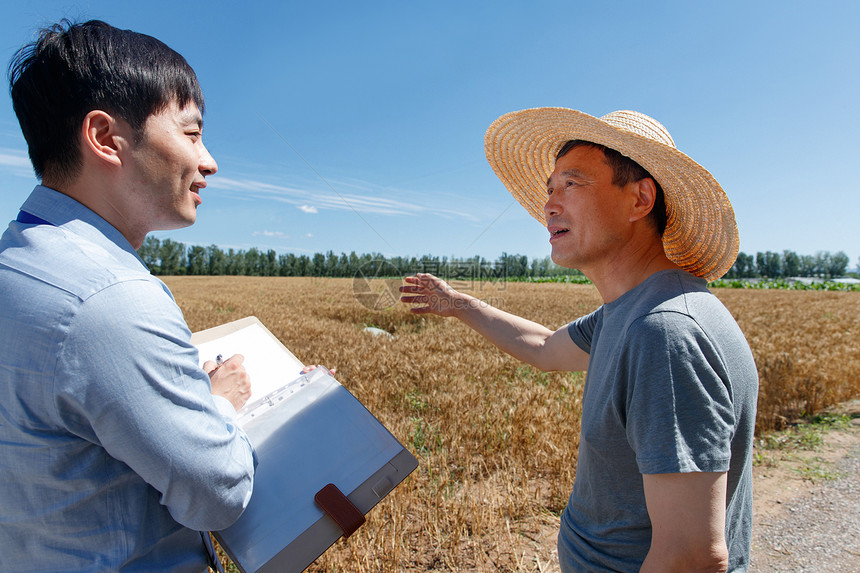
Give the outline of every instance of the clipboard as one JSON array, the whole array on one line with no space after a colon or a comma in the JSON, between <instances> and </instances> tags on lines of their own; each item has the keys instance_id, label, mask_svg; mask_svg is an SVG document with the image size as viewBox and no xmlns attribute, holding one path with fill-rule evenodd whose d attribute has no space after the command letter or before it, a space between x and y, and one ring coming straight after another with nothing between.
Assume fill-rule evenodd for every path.
<instances>
[{"instance_id":1,"label":"clipboard","mask_svg":"<svg viewBox=\"0 0 860 573\"><path fill-rule=\"evenodd\" d=\"M364 521L364 516L418 466L417 460L370 412L323 367L301 375L302 363L254 316L192 334L191 342L199 349L200 364L222 353L225 358L237 353L245 356L244 365L252 379L252 394L245 406L237 413L237 421L246 433L257 455L253 494L247 508L232 526L212 534L243 573L301 572L342 536L349 537Z\"/></svg>"}]
</instances>

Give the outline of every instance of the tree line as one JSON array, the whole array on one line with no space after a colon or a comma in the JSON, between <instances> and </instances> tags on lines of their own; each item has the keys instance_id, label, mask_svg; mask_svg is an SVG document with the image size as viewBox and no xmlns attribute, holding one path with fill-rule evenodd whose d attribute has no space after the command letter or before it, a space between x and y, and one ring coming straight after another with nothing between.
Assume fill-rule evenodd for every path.
<instances>
[{"instance_id":1,"label":"tree line","mask_svg":"<svg viewBox=\"0 0 860 573\"><path fill-rule=\"evenodd\" d=\"M162 240L149 236L137 253L155 275L224 275L337 277L374 276L403 276L417 272L429 272L448 279L454 278L490 280L520 279L534 277L582 276L579 271L554 264L549 257L530 259L524 255L504 253L494 261L478 256L462 258L425 255L420 257L387 257L378 253L358 254L354 252L337 254L332 251L310 255L289 253L279 254L271 249L264 251L253 247L247 250L223 249L215 245L188 247L183 243L167 239ZM816 277L829 278L844 276L850 260L845 253L820 252L814 255L798 255L792 251L777 253L768 251L754 256L741 252L726 278L758 278Z\"/></svg>"},{"instance_id":2,"label":"tree line","mask_svg":"<svg viewBox=\"0 0 860 573\"><path fill-rule=\"evenodd\" d=\"M420 257L387 257L378 253L358 254L354 252L337 254L332 251L310 255L289 253L279 254L271 249L264 251L253 247L247 250L223 249L215 245L188 247L183 243L167 239L162 240L149 236L137 252L154 275L226 275L271 276L354 277L359 276L388 277L403 276L417 272L429 272L448 279L505 280L509 278L566 276L581 276L581 272L556 265L549 257L529 260L528 256L503 253L497 260L491 261L479 256L462 258L425 255Z\"/></svg>"},{"instance_id":3,"label":"tree line","mask_svg":"<svg viewBox=\"0 0 860 573\"><path fill-rule=\"evenodd\" d=\"M738 255L735 263L725 277L730 279L745 278L770 278L811 277L827 279L845 276L850 261L848 256L842 251L832 254L826 251L821 251L813 255L798 255L795 251L786 250L781 253L769 251L756 253L755 256L741 252Z\"/></svg>"}]
</instances>

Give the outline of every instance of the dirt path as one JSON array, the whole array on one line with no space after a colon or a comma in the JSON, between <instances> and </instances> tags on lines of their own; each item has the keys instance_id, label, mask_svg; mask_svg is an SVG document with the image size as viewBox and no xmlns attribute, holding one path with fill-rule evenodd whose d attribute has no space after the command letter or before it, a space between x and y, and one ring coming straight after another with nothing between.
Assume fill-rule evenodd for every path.
<instances>
[{"instance_id":1,"label":"dirt path","mask_svg":"<svg viewBox=\"0 0 860 573\"><path fill-rule=\"evenodd\" d=\"M754 467L754 524L751 573L786 572L860 572L860 417L860 399L835 408L833 413L843 413L855 416L847 429L826 431L823 435L823 444L814 450L758 451L768 461Z\"/></svg>"}]
</instances>

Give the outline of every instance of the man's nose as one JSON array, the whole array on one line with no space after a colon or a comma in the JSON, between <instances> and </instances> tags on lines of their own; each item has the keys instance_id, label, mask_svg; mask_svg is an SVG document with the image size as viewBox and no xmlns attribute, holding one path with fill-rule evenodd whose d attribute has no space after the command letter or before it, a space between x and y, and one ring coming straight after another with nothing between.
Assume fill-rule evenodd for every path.
<instances>
[{"instance_id":1,"label":"man's nose","mask_svg":"<svg viewBox=\"0 0 860 573\"><path fill-rule=\"evenodd\" d=\"M549 195L549 196L544 206L544 214L546 218L560 213L560 208L558 202L554 199L553 195Z\"/></svg>"},{"instance_id":2,"label":"man's nose","mask_svg":"<svg viewBox=\"0 0 860 573\"><path fill-rule=\"evenodd\" d=\"M202 148L201 153L199 167L200 172L205 176L212 175L216 173L218 169L217 163L209 152L207 148L201 143Z\"/></svg>"}]
</instances>

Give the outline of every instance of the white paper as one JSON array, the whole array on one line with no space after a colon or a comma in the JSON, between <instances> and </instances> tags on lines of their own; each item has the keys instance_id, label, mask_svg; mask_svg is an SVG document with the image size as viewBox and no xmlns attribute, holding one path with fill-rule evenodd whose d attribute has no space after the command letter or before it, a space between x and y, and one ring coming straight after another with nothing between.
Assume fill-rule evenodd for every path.
<instances>
[{"instance_id":1,"label":"white paper","mask_svg":"<svg viewBox=\"0 0 860 573\"><path fill-rule=\"evenodd\" d=\"M198 344L200 365L209 360L215 361L219 353L225 361L236 353L245 357L243 364L251 379L252 392L243 410L251 409L269 394L285 386L298 378L304 365L275 341L266 331L257 324L252 324L234 332L222 336L215 340Z\"/></svg>"}]
</instances>

